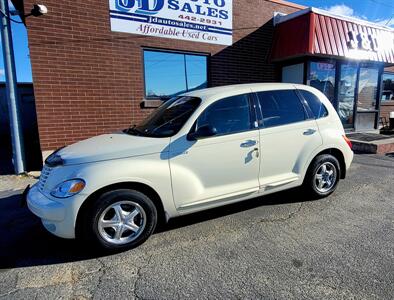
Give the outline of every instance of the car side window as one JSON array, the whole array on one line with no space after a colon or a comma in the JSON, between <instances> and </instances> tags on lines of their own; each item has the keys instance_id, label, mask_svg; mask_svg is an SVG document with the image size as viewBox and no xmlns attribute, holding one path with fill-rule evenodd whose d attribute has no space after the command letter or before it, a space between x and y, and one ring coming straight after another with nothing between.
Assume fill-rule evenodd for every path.
<instances>
[{"instance_id":1,"label":"car side window","mask_svg":"<svg viewBox=\"0 0 394 300\"><path fill-rule=\"evenodd\" d=\"M223 135L235 133L250 130L252 126L249 103L249 94L239 95L233 96L216 101L205 110L198 118L196 124L196 130L201 127L208 125L212 127L216 130L216 135Z\"/></svg>"},{"instance_id":2,"label":"car side window","mask_svg":"<svg viewBox=\"0 0 394 300\"><path fill-rule=\"evenodd\" d=\"M312 112L315 119L321 118L327 116L328 112L325 106L324 105L317 96L312 93L308 91L303 90L299 90L300 94L301 94L308 104L310 109Z\"/></svg>"},{"instance_id":3,"label":"car side window","mask_svg":"<svg viewBox=\"0 0 394 300\"><path fill-rule=\"evenodd\" d=\"M306 119L306 115L304 107L295 91L293 90L278 90L276 91L270 91L258 92L257 94L260 105L263 118L263 123L262 125L266 128L283 125L294 123L302 121Z\"/></svg>"}]
</instances>

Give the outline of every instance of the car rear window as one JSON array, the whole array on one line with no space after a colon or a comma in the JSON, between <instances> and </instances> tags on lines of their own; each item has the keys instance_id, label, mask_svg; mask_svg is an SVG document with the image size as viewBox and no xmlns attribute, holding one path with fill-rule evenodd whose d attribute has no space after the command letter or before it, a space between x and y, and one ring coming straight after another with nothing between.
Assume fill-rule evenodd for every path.
<instances>
[{"instance_id":1,"label":"car rear window","mask_svg":"<svg viewBox=\"0 0 394 300\"><path fill-rule=\"evenodd\" d=\"M324 105L317 96L310 92L305 90L299 90L300 94L301 94L308 104L311 111L316 119L324 117L328 115L328 111Z\"/></svg>"}]
</instances>

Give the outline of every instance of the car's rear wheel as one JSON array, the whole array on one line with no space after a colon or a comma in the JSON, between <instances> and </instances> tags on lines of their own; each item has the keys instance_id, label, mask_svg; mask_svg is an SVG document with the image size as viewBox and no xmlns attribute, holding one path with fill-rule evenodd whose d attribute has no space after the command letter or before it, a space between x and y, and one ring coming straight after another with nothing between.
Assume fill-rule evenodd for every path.
<instances>
[{"instance_id":1,"label":"car's rear wheel","mask_svg":"<svg viewBox=\"0 0 394 300\"><path fill-rule=\"evenodd\" d=\"M329 154L323 154L316 157L313 161L308 169L305 179L304 183L304 187L313 197L318 198L322 198L327 196L334 192L336 188L339 181L340 175L340 165L337 159L333 156Z\"/></svg>"},{"instance_id":2,"label":"car's rear wheel","mask_svg":"<svg viewBox=\"0 0 394 300\"><path fill-rule=\"evenodd\" d=\"M142 193L134 190L120 189L104 193L96 199L85 213L82 226L82 237L87 241L92 241L101 248L105 250L120 251L133 248L144 242L153 232L157 223L157 211L155 206L151 199Z\"/></svg>"}]
</instances>

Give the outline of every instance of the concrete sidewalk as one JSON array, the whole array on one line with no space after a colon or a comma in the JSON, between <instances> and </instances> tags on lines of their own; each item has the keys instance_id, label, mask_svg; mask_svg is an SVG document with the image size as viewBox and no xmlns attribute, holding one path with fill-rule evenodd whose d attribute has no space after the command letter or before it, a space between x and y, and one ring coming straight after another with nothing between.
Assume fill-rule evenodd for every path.
<instances>
[{"instance_id":1,"label":"concrete sidewalk","mask_svg":"<svg viewBox=\"0 0 394 300\"><path fill-rule=\"evenodd\" d=\"M346 135L351 141L353 146L352 147L353 151L357 153L363 153L376 154L385 155L383 154L394 152L394 136L390 135L379 134L371 133L351 133Z\"/></svg>"},{"instance_id":2,"label":"concrete sidewalk","mask_svg":"<svg viewBox=\"0 0 394 300\"><path fill-rule=\"evenodd\" d=\"M25 189L27 185L31 185L35 183L38 179L32 176L23 175L17 176L19 175L1 175L0 178L0 198L3 198L18 194Z\"/></svg>"}]
</instances>

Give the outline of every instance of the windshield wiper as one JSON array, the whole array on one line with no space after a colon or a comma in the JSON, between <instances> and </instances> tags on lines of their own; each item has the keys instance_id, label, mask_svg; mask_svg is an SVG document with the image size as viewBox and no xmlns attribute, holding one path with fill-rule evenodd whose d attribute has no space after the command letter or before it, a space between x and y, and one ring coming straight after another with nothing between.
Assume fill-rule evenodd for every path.
<instances>
[{"instance_id":1,"label":"windshield wiper","mask_svg":"<svg viewBox=\"0 0 394 300\"><path fill-rule=\"evenodd\" d=\"M127 133L125 134L130 134L140 136L144 135L144 133L136 128L137 126L138 125L133 125L131 126L123 132Z\"/></svg>"},{"instance_id":2,"label":"windshield wiper","mask_svg":"<svg viewBox=\"0 0 394 300\"><path fill-rule=\"evenodd\" d=\"M160 98L158 98L164 102L169 100L173 97L171 96L160 96Z\"/></svg>"},{"instance_id":3,"label":"windshield wiper","mask_svg":"<svg viewBox=\"0 0 394 300\"><path fill-rule=\"evenodd\" d=\"M155 127L154 128L149 130L149 133L152 134L153 134L158 130L166 125L170 124L174 121L182 117L186 114L193 110L194 109L190 109L181 114L160 125Z\"/></svg>"}]
</instances>

